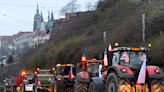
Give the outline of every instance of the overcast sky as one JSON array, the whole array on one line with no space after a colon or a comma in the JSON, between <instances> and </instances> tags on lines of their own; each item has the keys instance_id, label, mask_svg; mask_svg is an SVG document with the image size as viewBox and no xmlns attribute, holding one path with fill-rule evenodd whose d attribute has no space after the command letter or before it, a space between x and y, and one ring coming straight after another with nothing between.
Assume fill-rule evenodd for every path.
<instances>
[{"instance_id":1,"label":"overcast sky","mask_svg":"<svg viewBox=\"0 0 164 92\"><path fill-rule=\"evenodd\" d=\"M35 12L36 14L36 10L37 2L39 5L39 10L42 11L44 19L45 20L47 20L48 12L48 10L53 10L54 15L55 19L61 18L63 16L59 15L59 13L60 9L64 6L69 2L72 0L1 0L0 3L0 36L8 35L12 35L18 33L20 31L32 31L33 27L33 19ZM80 6L79 10L84 11L86 10L86 4L90 3L89 2L93 5L99 0L77 0L77 4L81 5Z\"/></svg>"}]
</instances>

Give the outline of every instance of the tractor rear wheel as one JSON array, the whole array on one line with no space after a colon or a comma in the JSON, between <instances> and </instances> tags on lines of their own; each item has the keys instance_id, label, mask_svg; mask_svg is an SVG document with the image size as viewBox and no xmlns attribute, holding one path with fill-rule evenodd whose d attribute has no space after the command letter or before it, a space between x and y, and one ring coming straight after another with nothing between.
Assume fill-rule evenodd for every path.
<instances>
[{"instance_id":1,"label":"tractor rear wheel","mask_svg":"<svg viewBox=\"0 0 164 92\"><path fill-rule=\"evenodd\" d=\"M151 85L151 92L164 92L164 80L157 80L155 79L150 81L152 82L150 83Z\"/></svg>"},{"instance_id":2,"label":"tractor rear wheel","mask_svg":"<svg viewBox=\"0 0 164 92\"><path fill-rule=\"evenodd\" d=\"M96 87L94 83L95 82L91 82L89 86L89 88L88 92L97 92Z\"/></svg>"},{"instance_id":3,"label":"tractor rear wheel","mask_svg":"<svg viewBox=\"0 0 164 92\"><path fill-rule=\"evenodd\" d=\"M88 92L88 84L84 82L82 82L76 81L74 87L74 92Z\"/></svg>"},{"instance_id":4,"label":"tractor rear wheel","mask_svg":"<svg viewBox=\"0 0 164 92\"><path fill-rule=\"evenodd\" d=\"M133 92L133 88L131 87L130 82L127 81L129 80L123 79L122 79L118 77L117 76L115 73L111 73L108 75L106 87L106 92Z\"/></svg>"},{"instance_id":5,"label":"tractor rear wheel","mask_svg":"<svg viewBox=\"0 0 164 92\"><path fill-rule=\"evenodd\" d=\"M64 92L64 83L62 83L56 82L55 87L55 91L58 92Z\"/></svg>"},{"instance_id":6,"label":"tractor rear wheel","mask_svg":"<svg viewBox=\"0 0 164 92\"><path fill-rule=\"evenodd\" d=\"M66 87L64 92L73 92L73 88L69 87Z\"/></svg>"}]
</instances>

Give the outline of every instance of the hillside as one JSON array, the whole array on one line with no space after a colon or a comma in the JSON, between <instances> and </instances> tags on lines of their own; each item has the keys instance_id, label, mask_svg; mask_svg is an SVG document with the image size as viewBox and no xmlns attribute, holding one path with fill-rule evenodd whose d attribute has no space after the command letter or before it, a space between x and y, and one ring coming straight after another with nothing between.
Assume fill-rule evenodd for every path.
<instances>
[{"instance_id":1,"label":"hillside","mask_svg":"<svg viewBox=\"0 0 164 92\"><path fill-rule=\"evenodd\" d=\"M154 64L153 61L154 62L159 61L159 63L155 63L156 65L160 65L163 66L162 59L161 59L163 55L164 54L162 45L163 39L163 31L164 33L163 27L164 19L163 21L164 10L163 12L164 6L163 8L164 2L162 1L153 1L149 4L145 3L142 2L137 4L133 2L130 1L132 0L125 0L121 2L117 2L117 0L106 0L104 1L99 3L95 12L92 12L84 16L78 16L63 24L58 25L54 26L54 29L53 34L49 43L42 47L38 50L35 53L32 60L35 62L39 62L37 58L39 53L41 53L42 58L45 62L44 66L45 65L49 66L51 64L69 62L79 62L82 51L83 48L87 48L88 58L96 57L99 53L103 53L104 48L108 46L109 43L113 43L118 42L123 46L143 46L142 39L142 20L141 16L144 11L143 12L143 8L145 10L146 18L146 44L151 43L153 47L152 48L152 52L150 60L151 60L151 64ZM103 36L103 32L106 31L107 33L106 41L104 43ZM34 64L37 65L38 63ZM40 64L42 63L41 61Z\"/></svg>"},{"instance_id":2,"label":"hillside","mask_svg":"<svg viewBox=\"0 0 164 92\"><path fill-rule=\"evenodd\" d=\"M152 47L149 59L150 60L149 64L154 64L163 67L164 65L164 61L161 59L164 55L164 33L163 35L164 29L164 0L158 0L160 1L154 0L149 4L142 2L137 4L131 0L122 0L120 3L119 0L105 0L98 3L97 10L94 12L90 12L82 16L77 16L72 18L68 21L62 24L56 24L52 33L51 40L47 44L40 46L36 49L32 51L27 53L23 58L21 64L28 68L33 69L38 66L45 67L53 67L57 63L66 63L70 62L75 63L80 61L80 57L83 49L87 48L88 59L89 58L97 57L103 53L105 47L108 47L109 43L113 44L116 42L120 43L123 46L136 46L134 47L145 46L142 42L142 20L141 16L144 11L146 15L146 44L151 43ZM103 32L106 32L106 41L103 40Z\"/></svg>"}]
</instances>

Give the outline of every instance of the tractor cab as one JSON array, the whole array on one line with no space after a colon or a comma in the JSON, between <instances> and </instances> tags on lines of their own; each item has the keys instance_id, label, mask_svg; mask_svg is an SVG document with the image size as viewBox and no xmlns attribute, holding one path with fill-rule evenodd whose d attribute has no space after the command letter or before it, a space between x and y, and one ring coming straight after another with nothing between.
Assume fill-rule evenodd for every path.
<instances>
[{"instance_id":1,"label":"tractor cab","mask_svg":"<svg viewBox=\"0 0 164 92\"><path fill-rule=\"evenodd\" d=\"M57 64L56 67L56 78L55 76L56 83L55 81L56 85L56 89L57 91L55 92L72 92L73 90L74 81L75 77L76 74L74 73L76 73L75 70L74 64Z\"/></svg>"},{"instance_id":2,"label":"tractor cab","mask_svg":"<svg viewBox=\"0 0 164 92\"><path fill-rule=\"evenodd\" d=\"M39 90L39 92L42 91L40 92L44 91L48 91L53 90L53 87L51 86L53 86L55 81L55 77L54 72L55 72L54 68L50 69L41 69L37 68L37 72L35 73L37 78L38 83L37 84L37 90Z\"/></svg>"},{"instance_id":3,"label":"tractor cab","mask_svg":"<svg viewBox=\"0 0 164 92\"><path fill-rule=\"evenodd\" d=\"M97 76L99 71L99 66L101 63L101 62L95 59L91 59L93 60L88 60L85 64L85 71L87 72L92 76Z\"/></svg>"},{"instance_id":4,"label":"tractor cab","mask_svg":"<svg viewBox=\"0 0 164 92\"><path fill-rule=\"evenodd\" d=\"M61 76L68 75L70 70L71 65L73 69L73 73L75 73L74 70L75 72L74 65L72 64L57 64L56 67L56 76L61 75Z\"/></svg>"},{"instance_id":5,"label":"tractor cab","mask_svg":"<svg viewBox=\"0 0 164 92\"><path fill-rule=\"evenodd\" d=\"M146 53L148 50L148 48L138 48L122 47L117 47L119 48L114 48L113 51L112 65L118 64L121 65L130 67L132 69L140 69L141 65L142 65L143 61L147 59L147 53Z\"/></svg>"}]
</instances>

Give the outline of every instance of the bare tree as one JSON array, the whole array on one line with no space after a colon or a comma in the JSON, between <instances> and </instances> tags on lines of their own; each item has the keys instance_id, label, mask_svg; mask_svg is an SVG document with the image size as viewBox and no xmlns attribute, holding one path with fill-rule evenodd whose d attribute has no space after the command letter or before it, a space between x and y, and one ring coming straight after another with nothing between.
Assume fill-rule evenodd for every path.
<instances>
[{"instance_id":1,"label":"bare tree","mask_svg":"<svg viewBox=\"0 0 164 92\"><path fill-rule=\"evenodd\" d=\"M87 11L91 11L92 10L92 6L91 2L88 2L86 5L86 7Z\"/></svg>"},{"instance_id":2,"label":"bare tree","mask_svg":"<svg viewBox=\"0 0 164 92\"><path fill-rule=\"evenodd\" d=\"M87 11L91 11L96 10L97 3L94 4L90 2L87 2L85 7Z\"/></svg>"},{"instance_id":3,"label":"bare tree","mask_svg":"<svg viewBox=\"0 0 164 92\"><path fill-rule=\"evenodd\" d=\"M73 0L70 2L62 8L59 14L62 15L66 14L67 13L71 13L75 12L79 9L80 5L76 4L76 0Z\"/></svg>"}]
</instances>

